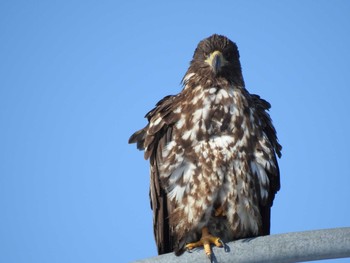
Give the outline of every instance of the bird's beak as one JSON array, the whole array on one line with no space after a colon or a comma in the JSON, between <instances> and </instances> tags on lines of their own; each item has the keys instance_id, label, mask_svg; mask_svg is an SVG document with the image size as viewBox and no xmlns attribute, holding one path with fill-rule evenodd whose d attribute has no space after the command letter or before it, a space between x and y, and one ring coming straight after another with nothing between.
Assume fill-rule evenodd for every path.
<instances>
[{"instance_id":1,"label":"bird's beak","mask_svg":"<svg viewBox=\"0 0 350 263\"><path fill-rule=\"evenodd\" d=\"M227 62L220 51L213 51L205 61L206 62L210 65L215 74L217 74L220 70L226 63Z\"/></svg>"}]
</instances>

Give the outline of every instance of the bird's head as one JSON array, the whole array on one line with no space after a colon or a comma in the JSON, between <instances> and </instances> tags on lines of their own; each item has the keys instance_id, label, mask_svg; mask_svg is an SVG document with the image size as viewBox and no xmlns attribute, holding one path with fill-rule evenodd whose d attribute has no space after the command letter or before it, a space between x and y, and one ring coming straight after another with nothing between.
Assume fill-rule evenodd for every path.
<instances>
[{"instance_id":1,"label":"bird's head","mask_svg":"<svg viewBox=\"0 0 350 263\"><path fill-rule=\"evenodd\" d=\"M221 35L215 34L201 41L200 41L195 51L189 68L184 78L184 82L188 81L188 76L195 76L198 81L212 84L221 78L221 79L225 79L232 84L240 85L244 86L237 45L226 37Z\"/></svg>"}]
</instances>

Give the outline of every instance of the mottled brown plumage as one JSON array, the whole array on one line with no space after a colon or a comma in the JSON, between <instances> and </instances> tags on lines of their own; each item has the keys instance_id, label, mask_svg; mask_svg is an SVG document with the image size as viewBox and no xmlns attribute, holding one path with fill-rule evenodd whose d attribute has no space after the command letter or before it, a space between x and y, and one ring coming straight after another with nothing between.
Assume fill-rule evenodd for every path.
<instances>
[{"instance_id":1,"label":"mottled brown plumage","mask_svg":"<svg viewBox=\"0 0 350 263\"><path fill-rule=\"evenodd\" d=\"M225 242L241 238L270 234L270 210L276 193L280 187L279 169L275 155L281 156L281 147L277 140L276 131L267 112L271 105L256 95L250 94L245 88L241 70L237 46L224 36L213 35L198 44L188 70L183 79L184 88L179 94L163 98L146 116L148 120L147 126L131 136L129 143L137 143L138 149L145 151L145 158L150 159L151 171L150 196L154 219L154 232L159 254L175 251L178 256L184 251L186 243L197 241L200 237L202 228L206 226L211 234L219 237Z\"/></svg>"}]
</instances>

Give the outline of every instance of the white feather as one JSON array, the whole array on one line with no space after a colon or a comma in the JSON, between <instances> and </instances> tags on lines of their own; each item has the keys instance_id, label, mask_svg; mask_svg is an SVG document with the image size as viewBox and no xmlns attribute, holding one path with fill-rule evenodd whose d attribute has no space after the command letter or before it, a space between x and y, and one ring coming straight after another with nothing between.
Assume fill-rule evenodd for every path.
<instances>
[{"instance_id":1,"label":"white feather","mask_svg":"<svg viewBox=\"0 0 350 263\"><path fill-rule=\"evenodd\" d=\"M194 73L190 73L188 74L183 78L183 82L185 83L189 81L188 80L194 76L196 74Z\"/></svg>"},{"instance_id":2,"label":"white feather","mask_svg":"<svg viewBox=\"0 0 350 263\"><path fill-rule=\"evenodd\" d=\"M181 110L181 107L177 107L173 112L176 114L181 112L182 108Z\"/></svg>"},{"instance_id":3,"label":"white feather","mask_svg":"<svg viewBox=\"0 0 350 263\"><path fill-rule=\"evenodd\" d=\"M258 178L259 183L260 187L260 192L261 196L260 196L262 200L266 200L268 197L269 179L264 168L258 163L256 161L252 161L250 165L253 175L257 176Z\"/></svg>"},{"instance_id":4,"label":"white feather","mask_svg":"<svg viewBox=\"0 0 350 263\"><path fill-rule=\"evenodd\" d=\"M181 115L181 117L177 123L176 122L176 127L177 129L181 129L185 123L185 116Z\"/></svg>"},{"instance_id":5,"label":"white feather","mask_svg":"<svg viewBox=\"0 0 350 263\"><path fill-rule=\"evenodd\" d=\"M214 94L216 92L217 88L214 87L209 89L209 94Z\"/></svg>"},{"instance_id":6,"label":"white feather","mask_svg":"<svg viewBox=\"0 0 350 263\"><path fill-rule=\"evenodd\" d=\"M189 162L185 161L183 161L181 165L176 168L172 173L169 178L169 189L168 197L173 200L175 198L176 202L180 202L183 198L185 192L188 188L189 187L188 183L191 179L194 173L195 165ZM182 176L182 184L177 183L181 178Z\"/></svg>"},{"instance_id":7,"label":"white feather","mask_svg":"<svg viewBox=\"0 0 350 263\"><path fill-rule=\"evenodd\" d=\"M152 120L150 124L150 127L152 127L159 124L162 120L163 119L159 116L156 117L158 118L152 119Z\"/></svg>"}]
</instances>

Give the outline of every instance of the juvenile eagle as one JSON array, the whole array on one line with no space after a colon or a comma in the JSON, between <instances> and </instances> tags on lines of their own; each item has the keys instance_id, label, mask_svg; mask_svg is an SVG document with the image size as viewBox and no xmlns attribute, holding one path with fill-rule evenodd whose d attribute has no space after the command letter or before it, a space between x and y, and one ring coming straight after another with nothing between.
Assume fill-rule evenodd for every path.
<instances>
[{"instance_id":1,"label":"juvenile eagle","mask_svg":"<svg viewBox=\"0 0 350 263\"><path fill-rule=\"evenodd\" d=\"M202 246L209 257L212 253L210 245L221 246L222 242L226 242L238 239L270 234L270 210L276 193L280 188L280 176L276 156L281 157L281 146L278 142L275 129L267 111L270 107L269 103L258 96L250 93L246 90L241 70L237 45L224 36L215 34L198 43L189 67L182 81L183 89L179 94L167 96L158 102L155 108L145 115L148 120L147 126L133 134L128 143L137 143L137 148L145 151L144 158L150 160L150 200L153 211L154 233L159 254L175 251L175 255L180 255L186 249Z\"/></svg>"}]
</instances>

